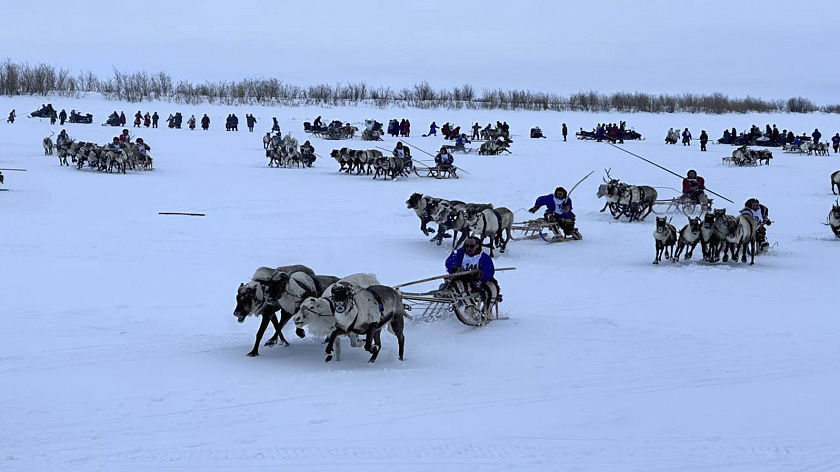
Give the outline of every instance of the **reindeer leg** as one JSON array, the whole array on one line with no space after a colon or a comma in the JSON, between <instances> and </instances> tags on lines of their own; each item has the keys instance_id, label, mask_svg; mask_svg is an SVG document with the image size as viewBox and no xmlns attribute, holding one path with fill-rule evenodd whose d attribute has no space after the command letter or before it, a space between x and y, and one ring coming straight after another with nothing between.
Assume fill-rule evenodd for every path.
<instances>
[{"instance_id":1,"label":"reindeer leg","mask_svg":"<svg viewBox=\"0 0 840 472\"><path fill-rule=\"evenodd\" d=\"M267 309L263 308L261 315L261 320L260 325L256 334L256 338L255 343L253 349L246 355L249 357L254 357L258 356L258 348L265 331L269 324L274 314L267 313Z\"/></svg>"},{"instance_id":2,"label":"reindeer leg","mask_svg":"<svg viewBox=\"0 0 840 472\"><path fill-rule=\"evenodd\" d=\"M335 329L329 336L325 353L326 353L325 358L325 362L330 362L333 358L333 347L336 340L339 334L339 329Z\"/></svg>"},{"instance_id":3,"label":"reindeer leg","mask_svg":"<svg viewBox=\"0 0 840 472\"><path fill-rule=\"evenodd\" d=\"M381 341L380 337L381 329L377 329L374 325L365 336L368 337L372 337L374 342L374 343L371 347L371 358L369 359L369 363L374 363L381 349Z\"/></svg>"}]
</instances>

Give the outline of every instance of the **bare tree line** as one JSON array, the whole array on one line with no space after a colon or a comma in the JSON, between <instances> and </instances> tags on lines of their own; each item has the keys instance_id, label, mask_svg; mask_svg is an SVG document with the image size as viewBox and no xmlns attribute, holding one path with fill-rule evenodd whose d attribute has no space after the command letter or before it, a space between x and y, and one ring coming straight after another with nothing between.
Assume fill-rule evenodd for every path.
<instances>
[{"instance_id":1,"label":"bare tree line","mask_svg":"<svg viewBox=\"0 0 840 472\"><path fill-rule=\"evenodd\" d=\"M810 113L815 112L840 113L840 104L819 106L805 97L794 97L787 100L764 100L748 96L744 98L731 98L721 93L705 94L654 94L639 92L618 92L606 94L592 91L564 95L524 90L485 89L478 93L468 84L451 89L435 89L426 80L397 90L387 86L370 87L365 82L324 84L301 86L289 84L275 78L250 78L234 81L194 83L174 80L166 72L150 73L144 71L128 73L114 69L112 77L101 78L88 71L81 71L74 75L70 70L43 64L16 63L8 59L0 65L0 95L39 95L82 96L86 93L97 92L109 99L136 102L147 100L161 100L187 104L210 103L229 105L302 106L371 104L380 108L391 107L567 111L676 113L681 112L710 114L768 112Z\"/></svg>"}]
</instances>

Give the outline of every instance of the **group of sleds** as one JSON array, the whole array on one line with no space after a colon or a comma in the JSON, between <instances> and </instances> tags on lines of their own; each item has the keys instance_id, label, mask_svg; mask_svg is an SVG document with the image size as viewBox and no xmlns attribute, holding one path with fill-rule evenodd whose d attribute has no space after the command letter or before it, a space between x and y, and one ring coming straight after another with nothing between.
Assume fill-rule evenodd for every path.
<instances>
[{"instance_id":1,"label":"group of sleds","mask_svg":"<svg viewBox=\"0 0 840 472\"><path fill-rule=\"evenodd\" d=\"M349 123L344 123L338 120L334 120L327 125L323 125L319 117L312 123L308 122L304 122L304 131L320 138L332 140L353 139L358 128Z\"/></svg>"},{"instance_id":2,"label":"group of sleds","mask_svg":"<svg viewBox=\"0 0 840 472\"><path fill-rule=\"evenodd\" d=\"M80 113L75 110L71 110L70 114L67 115L67 119L70 123L89 124L93 123L93 115L88 113L84 114ZM51 118L56 113L51 104L44 105L39 109L30 113L28 117L35 118Z\"/></svg>"},{"instance_id":3,"label":"group of sleds","mask_svg":"<svg viewBox=\"0 0 840 472\"><path fill-rule=\"evenodd\" d=\"M269 160L268 167L289 168L293 167L302 168L308 168L312 166L316 159L315 149L308 140L299 146L296 138L292 137L290 132L283 136L279 133L273 134L269 131L264 138L263 142L266 156Z\"/></svg>"},{"instance_id":4,"label":"group of sleds","mask_svg":"<svg viewBox=\"0 0 840 472\"><path fill-rule=\"evenodd\" d=\"M113 172L126 174L126 170L153 170L153 159L148 152L152 148L139 137L134 143L129 140L122 142L116 136L112 142L101 146L92 142L78 141L68 138L58 139L55 148L61 166L71 166L68 157L78 170L86 167L103 172ZM49 137L44 140L45 154L51 154L51 141L47 144Z\"/></svg>"}]
</instances>

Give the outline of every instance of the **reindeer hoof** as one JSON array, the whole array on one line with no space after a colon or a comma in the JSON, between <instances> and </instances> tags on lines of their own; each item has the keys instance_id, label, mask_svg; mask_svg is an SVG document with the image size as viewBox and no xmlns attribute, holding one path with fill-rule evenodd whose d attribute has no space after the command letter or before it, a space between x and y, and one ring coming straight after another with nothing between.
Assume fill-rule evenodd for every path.
<instances>
[{"instance_id":1,"label":"reindeer hoof","mask_svg":"<svg viewBox=\"0 0 840 472\"><path fill-rule=\"evenodd\" d=\"M248 357L257 357L259 355L257 351L252 351L247 354Z\"/></svg>"},{"instance_id":2,"label":"reindeer hoof","mask_svg":"<svg viewBox=\"0 0 840 472\"><path fill-rule=\"evenodd\" d=\"M300 338L304 338L305 336L305 331L301 328L296 328L295 330L295 334Z\"/></svg>"},{"instance_id":3,"label":"reindeer hoof","mask_svg":"<svg viewBox=\"0 0 840 472\"><path fill-rule=\"evenodd\" d=\"M330 352L330 354L326 354L325 359L325 363L326 363L330 362L333 358L333 356Z\"/></svg>"},{"instance_id":4,"label":"reindeer hoof","mask_svg":"<svg viewBox=\"0 0 840 472\"><path fill-rule=\"evenodd\" d=\"M659 261L655 261L657 260L653 261L653 265L654 264L658 265L659 263Z\"/></svg>"},{"instance_id":5,"label":"reindeer hoof","mask_svg":"<svg viewBox=\"0 0 840 472\"><path fill-rule=\"evenodd\" d=\"M263 345L269 347L276 345L278 341L277 339L270 339Z\"/></svg>"}]
</instances>

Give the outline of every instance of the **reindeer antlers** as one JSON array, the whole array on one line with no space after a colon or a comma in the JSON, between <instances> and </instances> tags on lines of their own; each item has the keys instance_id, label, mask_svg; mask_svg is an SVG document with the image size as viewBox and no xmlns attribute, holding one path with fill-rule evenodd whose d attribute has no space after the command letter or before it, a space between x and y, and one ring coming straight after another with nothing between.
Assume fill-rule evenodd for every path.
<instances>
[{"instance_id":1,"label":"reindeer antlers","mask_svg":"<svg viewBox=\"0 0 840 472\"><path fill-rule=\"evenodd\" d=\"M606 169L606 168L604 169L607 177L608 178L612 179L612 177L610 175L611 167L610 169ZM609 183L609 181L607 179L602 177L605 183Z\"/></svg>"}]
</instances>

